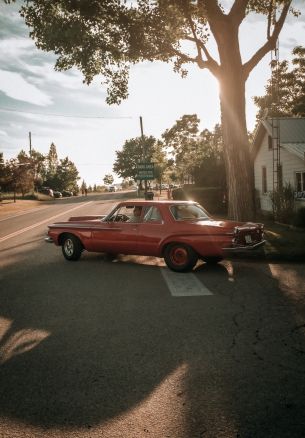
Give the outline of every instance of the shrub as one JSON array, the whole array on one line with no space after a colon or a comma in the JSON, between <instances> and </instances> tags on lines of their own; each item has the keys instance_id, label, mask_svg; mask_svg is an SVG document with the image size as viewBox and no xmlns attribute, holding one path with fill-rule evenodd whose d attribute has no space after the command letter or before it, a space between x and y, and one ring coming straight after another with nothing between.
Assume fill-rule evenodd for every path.
<instances>
[{"instance_id":1,"label":"shrub","mask_svg":"<svg viewBox=\"0 0 305 438\"><path fill-rule=\"evenodd\" d=\"M294 215L293 220L293 225L299 227L305 228L305 207L300 207L302 208L298 209Z\"/></svg>"},{"instance_id":2,"label":"shrub","mask_svg":"<svg viewBox=\"0 0 305 438\"><path fill-rule=\"evenodd\" d=\"M281 188L270 193L270 197L273 205L274 219L282 223L289 224L292 222L294 213L294 190L292 186L288 183Z\"/></svg>"}]
</instances>

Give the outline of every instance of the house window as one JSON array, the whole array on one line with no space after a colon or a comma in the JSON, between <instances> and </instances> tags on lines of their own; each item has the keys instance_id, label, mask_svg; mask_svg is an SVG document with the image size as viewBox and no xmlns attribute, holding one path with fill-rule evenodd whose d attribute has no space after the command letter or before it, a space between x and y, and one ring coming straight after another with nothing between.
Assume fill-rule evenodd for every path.
<instances>
[{"instance_id":1,"label":"house window","mask_svg":"<svg viewBox=\"0 0 305 438\"><path fill-rule=\"evenodd\" d=\"M269 134L268 139L268 150L272 150L273 148L273 143L272 138Z\"/></svg>"},{"instance_id":2,"label":"house window","mask_svg":"<svg viewBox=\"0 0 305 438\"><path fill-rule=\"evenodd\" d=\"M267 170L265 166L263 166L262 169L262 193L265 194L267 193Z\"/></svg>"},{"instance_id":3,"label":"house window","mask_svg":"<svg viewBox=\"0 0 305 438\"><path fill-rule=\"evenodd\" d=\"M296 191L299 192L305 191L305 172L296 172Z\"/></svg>"}]
</instances>

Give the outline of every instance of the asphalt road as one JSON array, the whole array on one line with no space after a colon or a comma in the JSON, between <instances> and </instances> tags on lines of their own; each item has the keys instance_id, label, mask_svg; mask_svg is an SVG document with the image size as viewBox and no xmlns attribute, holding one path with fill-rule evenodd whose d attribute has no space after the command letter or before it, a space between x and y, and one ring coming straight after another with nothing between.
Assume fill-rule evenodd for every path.
<instances>
[{"instance_id":1,"label":"asphalt road","mask_svg":"<svg viewBox=\"0 0 305 438\"><path fill-rule=\"evenodd\" d=\"M304 264L274 264L238 260L226 261L213 268L199 263L193 273L185 275L169 273L162 260L147 257L121 256L111 262L99 254L83 254L79 262L65 262L60 249L43 241L47 223L64 219L71 215L104 213L109 210L119 195L115 193L106 197L60 200L51 205L0 222L0 438L80 437L133 438L137 437L170 438L304 437L305 433L305 298Z\"/></svg>"}]
</instances>

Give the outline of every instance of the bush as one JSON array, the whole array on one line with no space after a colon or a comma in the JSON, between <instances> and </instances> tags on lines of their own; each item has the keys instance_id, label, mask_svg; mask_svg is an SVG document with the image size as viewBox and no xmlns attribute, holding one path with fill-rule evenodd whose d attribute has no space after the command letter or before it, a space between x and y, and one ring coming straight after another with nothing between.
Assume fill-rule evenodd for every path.
<instances>
[{"instance_id":1,"label":"bush","mask_svg":"<svg viewBox=\"0 0 305 438\"><path fill-rule=\"evenodd\" d=\"M293 220L293 225L299 227L305 228L305 207L300 207L302 208L298 209L294 215Z\"/></svg>"},{"instance_id":2,"label":"bush","mask_svg":"<svg viewBox=\"0 0 305 438\"><path fill-rule=\"evenodd\" d=\"M270 197L273 205L274 217L275 220L282 223L289 224L292 222L294 213L294 189L289 183L281 188L270 193Z\"/></svg>"},{"instance_id":3,"label":"bush","mask_svg":"<svg viewBox=\"0 0 305 438\"><path fill-rule=\"evenodd\" d=\"M212 187L208 188L204 187L195 187L192 185L182 187L178 189L173 189L172 193L173 199L178 200L192 200L197 202L203 206L207 211L213 214L218 213L226 213L226 204L224 201L224 192L222 188L216 187Z\"/></svg>"}]
</instances>

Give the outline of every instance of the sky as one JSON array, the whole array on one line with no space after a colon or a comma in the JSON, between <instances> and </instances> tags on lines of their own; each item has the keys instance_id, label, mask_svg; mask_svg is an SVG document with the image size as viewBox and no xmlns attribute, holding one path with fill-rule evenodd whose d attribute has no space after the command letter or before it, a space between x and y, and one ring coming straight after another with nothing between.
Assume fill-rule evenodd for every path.
<instances>
[{"instance_id":1,"label":"sky","mask_svg":"<svg viewBox=\"0 0 305 438\"><path fill-rule=\"evenodd\" d=\"M112 170L117 150L121 150L126 140L140 136L140 115L143 121L144 134L161 138L161 134L185 114L197 114L201 121L201 129L207 128L212 130L216 123L220 122L218 83L208 71L202 70L195 66L190 66L187 78L183 79L173 71L171 64L145 62L132 67L129 84L129 98L120 105L108 106L105 101L106 95L105 87L101 83L101 78L96 78L90 86L83 84L81 74L75 69L64 72L55 72L54 67L56 58L54 54L38 50L28 35L29 31L18 13L18 5L6 5L0 0L0 151L4 153L5 160L15 157L21 149L29 151L29 132L31 132L32 147L46 155L52 142L56 145L59 158L69 157L75 164L79 171L80 177L89 185L102 185L105 174L112 173L117 183L121 180ZM291 16L287 20L280 36L280 60L291 58L291 50L298 45L305 45L305 0L293 0L293 4L301 11L301 16L297 19ZM264 94L264 88L270 75L270 54L268 54L251 74L247 82L246 93L248 131L254 130L256 110L252 97ZM266 24L263 17L253 14L241 25L240 36L242 57L244 61L250 58L265 40L266 32ZM233 0L224 0L225 9L231 7ZM213 53L213 46L209 47Z\"/></svg>"}]
</instances>

